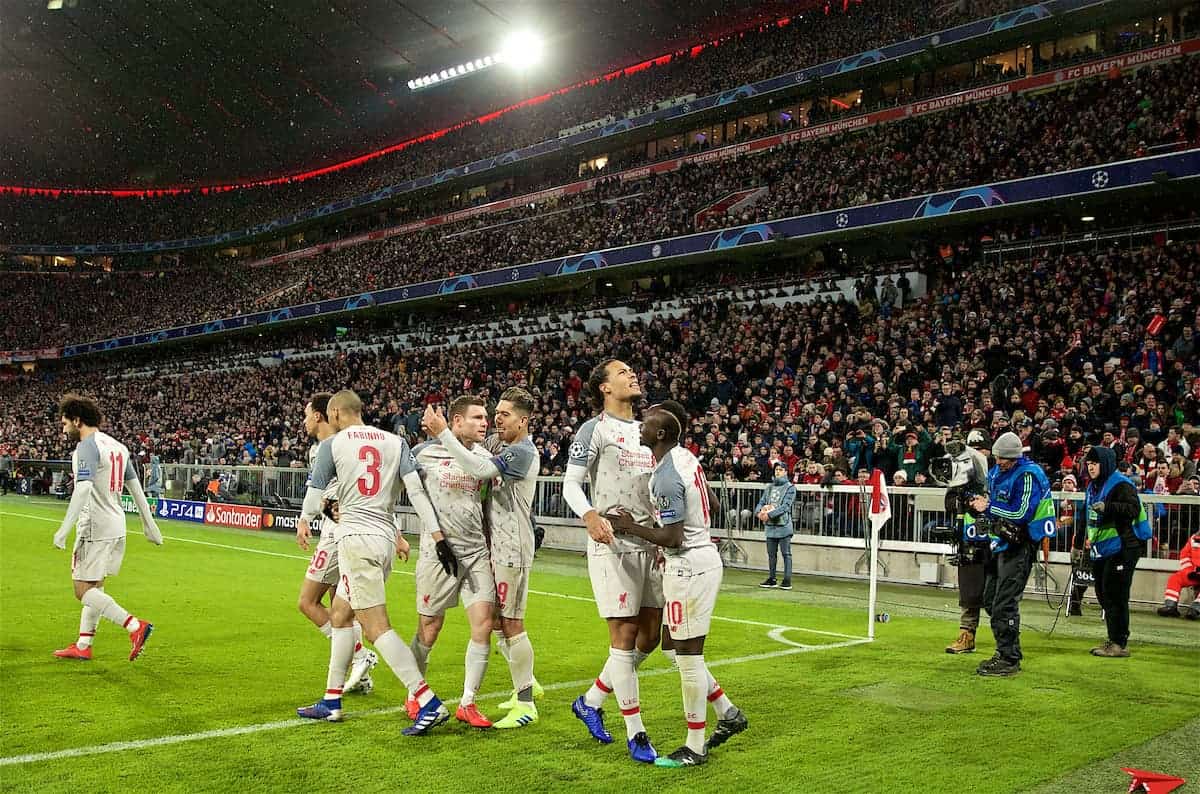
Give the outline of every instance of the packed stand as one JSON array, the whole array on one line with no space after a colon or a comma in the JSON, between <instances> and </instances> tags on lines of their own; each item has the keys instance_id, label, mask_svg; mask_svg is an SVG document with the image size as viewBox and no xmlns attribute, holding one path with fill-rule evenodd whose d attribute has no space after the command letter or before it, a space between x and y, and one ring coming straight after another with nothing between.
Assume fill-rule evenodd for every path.
<instances>
[{"instance_id":1,"label":"packed stand","mask_svg":"<svg viewBox=\"0 0 1200 794\"><path fill-rule=\"evenodd\" d=\"M98 281L119 302L124 294L139 297L102 310L92 298L95 283L47 276L12 276L15 304L35 322L5 328L4 346L19 349L95 339L197 321L197 306L206 318L235 309L263 310L694 232L693 213L739 187L769 186L769 193L740 213L709 219L703 228L716 228L1062 170L1143 155L1157 143L1195 143L1200 126L1200 58L1189 58L1116 79L1100 79L1033 96L1011 97L899 122L868 132L793 144L770 153L648 177L638 183L608 183L598 191L534 210L521 209L336 251L294 263L229 271L230 283L208 272L168 271L147 282L143 277L113 274Z\"/></svg>"},{"instance_id":2,"label":"packed stand","mask_svg":"<svg viewBox=\"0 0 1200 794\"><path fill-rule=\"evenodd\" d=\"M0 195L0 242L56 244L141 241L184 238L243 228L557 137L560 130L607 115L692 93L702 96L977 19L970 8L939 16L928 4L909 0L876 0L850 5L845 13L809 13L783 27L768 26L703 49L697 56L674 58L667 64L567 92L531 106L514 110L486 124L471 123L434 140L413 145L366 164L302 182L209 194L190 194L143 199L67 196L61 198ZM1024 4L1018 0L995 4L1007 9ZM492 109L480 108L464 114L467 119Z\"/></svg>"}]
</instances>

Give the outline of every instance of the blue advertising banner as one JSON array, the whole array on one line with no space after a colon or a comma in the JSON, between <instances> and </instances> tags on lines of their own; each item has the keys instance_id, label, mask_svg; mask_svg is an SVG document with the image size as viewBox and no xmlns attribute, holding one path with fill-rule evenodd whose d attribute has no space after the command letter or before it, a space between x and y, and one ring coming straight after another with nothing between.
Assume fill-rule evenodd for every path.
<instances>
[{"instance_id":1,"label":"blue advertising banner","mask_svg":"<svg viewBox=\"0 0 1200 794\"><path fill-rule=\"evenodd\" d=\"M159 498L157 502L155 513L159 518L200 523L205 523L205 511L206 503L204 502Z\"/></svg>"},{"instance_id":2,"label":"blue advertising banner","mask_svg":"<svg viewBox=\"0 0 1200 794\"><path fill-rule=\"evenodd\" d=\"M570 136L545 141L517 150L380 189L372 193L344 200L247 228L211 236L150 242L64 246L9 245L7 251L17 254L70 256L96 254L147 253L234 244L239 241L354 208L363 207L464 176L472 176L504 166L572 148L581 144L734 103L741 99L768 94L874 66L885 61L907 57L932 47L945 46L1070 13L1089 7L1106 5L1117 0L1047 0L1001 15L971 22L952 28L734 88L680 105L617 121L610 125L592 128Z\"/></svg>"},{"instance_id":3,"label":"blue advertising banner","mask_svg":"<svg viewBox=\"0 0 1200 794\"><path fill-rule=\"evenodd\" d=\"M1164 174L1173 181L1200 177L1200 148L1184 152L1100 165L1069 171L836 210L567 256L467 275L453 277L198 324L63 347L62 357L79 355L280 322L479 289L530 282L546 278L712 252L780 239L804 237L958 214L1051 199L1086 196L1153 184Z\"/></svg>"}]
</instances>

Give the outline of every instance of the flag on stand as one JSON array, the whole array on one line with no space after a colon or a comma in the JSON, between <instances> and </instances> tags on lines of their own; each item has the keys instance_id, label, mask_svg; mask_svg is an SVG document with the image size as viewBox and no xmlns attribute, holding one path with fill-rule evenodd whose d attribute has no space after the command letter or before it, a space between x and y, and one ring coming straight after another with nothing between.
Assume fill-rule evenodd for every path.
<instances>
[{"instance_id":1,"label":"flag on stand","mask_svg":"<svg viewBox=\"0 0 1200 794\"><path fill-rule=\"evenodd\" d=\"M873 469L870 480L871 488L871 497L869 517L873 530L878 530L891 518L890 500L883 482L883 473L878 469Z\"/></svg>"}]
</instances>

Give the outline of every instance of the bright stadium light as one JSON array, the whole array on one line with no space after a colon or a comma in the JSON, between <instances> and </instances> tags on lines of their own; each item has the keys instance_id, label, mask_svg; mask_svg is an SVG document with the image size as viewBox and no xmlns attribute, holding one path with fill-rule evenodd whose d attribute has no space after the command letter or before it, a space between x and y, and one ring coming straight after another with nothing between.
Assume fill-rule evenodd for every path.
<instances>
[{"instance_id":1,"label":"bright stadium light","mask_svg":"<svg viewBox=\"0 0 1200 794\"><path fill-rule=\"evenodd\" d=\"M525 68L535 65L542 59L544 44L541 38L530 31L519 31L509 36L505 41L500 54L503 56L504 60L519 68Z\"/></svg>"}]
</instances>

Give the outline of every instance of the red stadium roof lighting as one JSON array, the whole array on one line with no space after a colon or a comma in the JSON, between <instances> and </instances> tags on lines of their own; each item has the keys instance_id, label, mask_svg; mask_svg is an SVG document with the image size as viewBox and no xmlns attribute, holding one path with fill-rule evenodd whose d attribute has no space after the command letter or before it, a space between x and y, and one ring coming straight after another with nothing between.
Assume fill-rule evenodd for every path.
<instances>
[{"instance_id":1,"label":"red stadium roof lighting","mask_svg":"<svg viewBox=\"0 0 1200 794\"><path fill-rule=\"evenodd\" d=\"M119 198L150 198L198 193L209 194L305 181L359 165L418 144L434 140L471 124L485 124L514 110L539 104L552 97L583 87L667 64L677 57L695 58L709 46L715 47L752 29L762 30L772 26L786 26L790 21L789 16L772 21L755 24L731 31L720 38L668 53L520 101L480 116L330 165L285 175L260 179L211 185L184 185L144 189L130 187L108 188L89 188L52 186L0 185L0 194L40 196L85 195ZM417 84L424 80L430 85L454 78L448 69L410 82L409 88L419 90ZM505 54L498 53L475 61L475 67L485 69L502 62Z\"/></svg>"}]
</instances>

